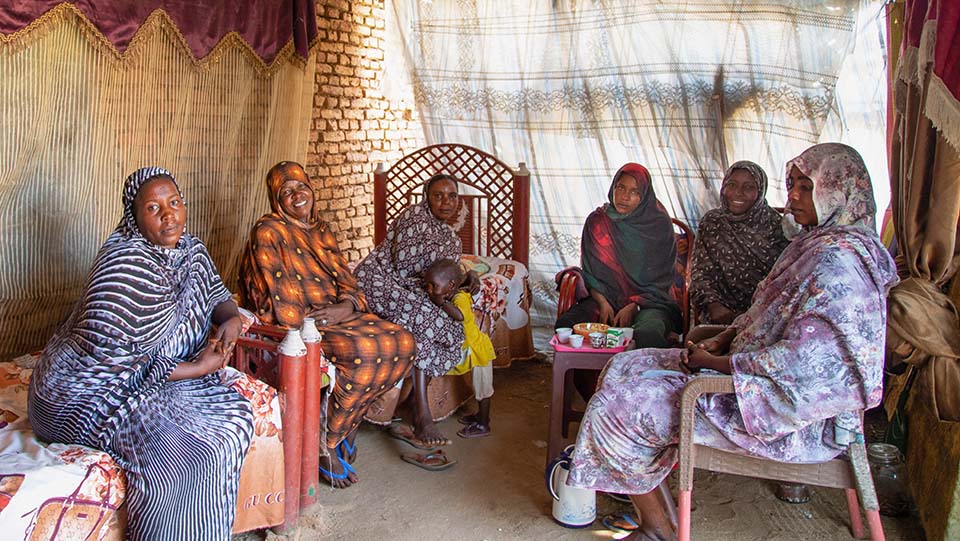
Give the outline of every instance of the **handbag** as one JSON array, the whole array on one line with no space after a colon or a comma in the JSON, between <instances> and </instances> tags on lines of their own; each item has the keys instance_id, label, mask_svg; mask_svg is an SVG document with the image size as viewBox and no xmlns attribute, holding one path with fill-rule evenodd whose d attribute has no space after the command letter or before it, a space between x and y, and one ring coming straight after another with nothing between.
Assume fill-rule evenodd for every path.
<instances>
[{"instance_id":1,"label":"handbag","mask_svg":"<svg viewBox=\"0 0 960 541\"><path fill-rule=\"evenodd\" d=\"M107 522L116 510L109 502L111 488L108 483L107 493L102 500L93 500L85 499L80 496L80 490L97 468L107 473L105 468L99 464L91 464L88 468L86 474L70 496L46 499L40 507L27 530L26 540L35 541L80 540L98 540Z\"/></svg>"}]
</instances>

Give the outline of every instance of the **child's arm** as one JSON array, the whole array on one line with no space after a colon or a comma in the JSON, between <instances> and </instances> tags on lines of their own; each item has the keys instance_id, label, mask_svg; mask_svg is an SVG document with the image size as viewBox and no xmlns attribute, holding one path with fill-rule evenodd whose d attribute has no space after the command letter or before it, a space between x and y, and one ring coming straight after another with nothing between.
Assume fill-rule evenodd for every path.
<instances>
[{"instance_id":1,"label":"child's arm","mask_svg":"<svg viewBox=\"0 0 960 541\"><path fill-rule=\"evenodd\" d=\"M454 320L460 322L464 321L464 316L460 310L449 300L445 298L440 306L442 310Z\"/></svg>"}]
</instances>

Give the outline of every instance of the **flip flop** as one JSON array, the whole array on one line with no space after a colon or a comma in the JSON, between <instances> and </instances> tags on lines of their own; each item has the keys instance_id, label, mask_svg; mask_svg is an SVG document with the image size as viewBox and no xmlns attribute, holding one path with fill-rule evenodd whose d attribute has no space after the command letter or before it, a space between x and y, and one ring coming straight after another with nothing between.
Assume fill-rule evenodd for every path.
<instances>
[{"instance_id":1,"label":"flip flop","mask_svg":"<svg viewBox=\"0 0 960 541\"><path fill-rule=\"evenodd\" d=\"M490 435L491 431L489 427L484 427L478 423L474 422L464 427L464 428L457 432L457 435L463 438L468 438L466 439L485 437Z\"/></svg>"},{"instance_id":2,"label":"flip flop","mask_svg":"<svg viewBox=\"0 0 960 541\"><path fill-rule=\"evenodd\" d=\"M391 437L404 442L418 449L429 451L437 448L437 446L431 446L416 438L411 428L405 425L396 425L387 430L387 434Z\"/></svg>"},{"instance_id":3,"label":"flip flop","mask_svg":"<svg viewBox=\"0 0 960 541\"><path fill-rule=\"evenodd\" d=\"M345 456L348 463L352 463L356 460L357 454L357 450L356 445L351 445L347 439L344 439L337 447L337 452L339 456L341 453L341 446L342 448L342 452Z\"/></svg>"},{"instance_id":4,"label":"flip flop","mask_svg":"<svg viewBox=\"0 0 960 541\"><path fill-rule=\"evenodd\" d=\"M331 471L329 471L321 466L318 468L320 473L326 476L331 481L335 479L338 480L347 479L350 473L356 473L356 470L348 463L344 460L341 454L340 446L336 446L336 457L344 470L340 474L335 474Z\"/></svg>"},{"instance_id":5,"label":"flip flop","mask_svg":"<svg viewBox=\"0 0 960 541\"><path fill-rule=\"evenodd\" d=\"M457 459L452 459L440 449L429 453L420 454L422 453L402 454L401 459L416 466L429 471L441 471L449 468L458 463Z\"/></svg>"},{"instance_id":6,"label":"flip flop","mask_svg":"<svg viewBox=\"0 0 960 541\"><path fill-rule=\"evenodd\" d=\"M640 524L636 521L630 513L616 513L605 516L601 521L604 527L612 531L617 532L630 533L640 528Z\"/></svg>"}]
</instances>

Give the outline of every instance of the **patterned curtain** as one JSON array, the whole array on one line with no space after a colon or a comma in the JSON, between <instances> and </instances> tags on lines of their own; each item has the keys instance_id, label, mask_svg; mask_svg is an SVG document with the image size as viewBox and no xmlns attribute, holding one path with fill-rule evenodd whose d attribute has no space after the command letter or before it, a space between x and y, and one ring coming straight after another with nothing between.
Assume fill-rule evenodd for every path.
<instances>
[{"instance_id":1,"label":"patterned curtain","mask_svg":"<svg viewBox=\"0 0 960 541\"><path fill-rule=\"evenodd\" d=\"M760 163L773 179L783 178L783 163L820 140L843 140L861 149L875 174L875 185L886 186L884 128L885 93L881 3L840 0L809 2L751 0L730 2L593 1L406 0L389 3L387 27L403 54L388 49L387 77L398 90L409 84L422 121L427 143L461 142L492 152L508 163L526 162L532 172L531 237L531 284L534 294L534 324L551 325L555 316L554 273L579 261L581 227L588 213L604 202L612 175L624 162L643 162L652 172L657 194L670 213L695 227L703 213L719 204L718 185L727 164L746 158ZM786 194L781 182L773 181L769 197L773 204L782 204Z\"/></svg>"},{"instance_id":2,"label":"patterned curtain","mask_svg":"<svg viewBox=\"0 0 960 541\"><path fill-rule=\"evenodd\" d=\"M121 216L120 191L125 176L143 165L159 165L171 170L182 186L188 206L188 230L204 240L228 285L235 283L237 258L252 222L268 207L262 180L269 167L281 159L305 159L313 93L314 61L309 49L316 30L312 3L253 1L213 7L201 16L183 2L86 0L69 3L36 1L0 8L0 304L0 355L6 356L40 348L81 293L94 255ZM178 11L165 11L166 2Z\"/></svg>"}]
</instances>

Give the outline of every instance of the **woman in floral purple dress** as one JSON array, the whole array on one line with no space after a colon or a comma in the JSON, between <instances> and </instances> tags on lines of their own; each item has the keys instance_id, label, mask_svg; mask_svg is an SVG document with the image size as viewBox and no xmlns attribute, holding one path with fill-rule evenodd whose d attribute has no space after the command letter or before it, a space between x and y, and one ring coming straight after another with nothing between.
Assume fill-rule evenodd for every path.
<instances>
[{"instance_id":1,"label":"woman in floral purple dress","mask_svg":"<svg viewBox=\"0 0 960 541\"><path fill-rule=\"evenodd\" d=\"M693 373L705 369L733 375L736 394L707 395L698 401L695 425L695 442L716 448L785 462L810 463L833 459L863 430L857 411L880 403L887 292L896 281L895 265L874 232L875 205L870 179L859 153L844 144L818 144L787 163L788 211L803 228L758 287L751 307L718 336L683 350L639 350L616 355L606 367L600 388L589 404L578 437L569 483L574 486L630 494L641 523L630 539L672 539L676 536L669 493L658 489L678 459L679 393L692 376L680 371L682 365Z\"/></svg>"}]
</instances>

